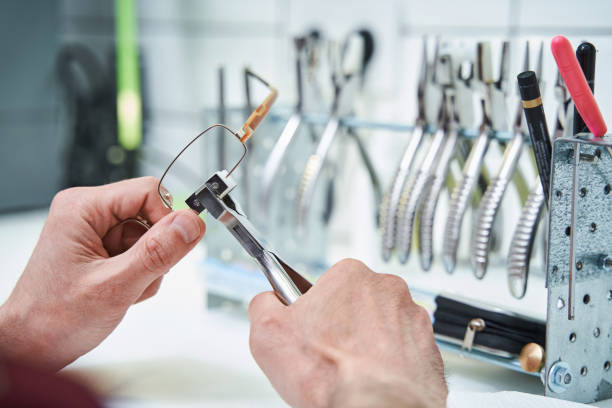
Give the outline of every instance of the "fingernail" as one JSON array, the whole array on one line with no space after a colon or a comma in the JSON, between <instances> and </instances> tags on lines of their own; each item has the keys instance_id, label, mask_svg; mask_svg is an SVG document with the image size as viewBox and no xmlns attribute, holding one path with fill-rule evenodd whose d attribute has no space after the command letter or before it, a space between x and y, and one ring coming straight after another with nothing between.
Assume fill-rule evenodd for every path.
<instances>
[{"instance_id":1,"label":"fingernail","mask_svg":"<svg viewBox=\"0 0 612 408\"><path fill-rule=\"evenodd\" d=\"M200 227L198 222L192 217L185 213L181 213L173 219L171 226L179 232L183 239L187 244L191 243L199 238L200 232Z\"/></svg>"}]
</instances>

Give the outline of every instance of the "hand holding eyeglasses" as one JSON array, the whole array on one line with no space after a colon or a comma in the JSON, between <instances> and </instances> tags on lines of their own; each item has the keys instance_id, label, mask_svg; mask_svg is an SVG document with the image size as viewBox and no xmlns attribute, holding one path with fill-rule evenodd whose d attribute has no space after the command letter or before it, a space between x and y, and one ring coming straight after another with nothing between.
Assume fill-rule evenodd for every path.
<instances>
[{"instance_id":1,"label":"hand holding eyeglasses","mask_svg":"<svg viewBox=\"0 0 612 408\"><path fill-rule=\"evenodd\" d=\"M26 268L9 298L0 308L0 349L11 357L32 362L51 370L60 369L92 349L108 336L119 323L131 305L155 295L160 285L163 275L195 246L205 232L205 223L191 210L170 211L160 200L157 190L158 179L146 177L97 187L72 188L61 192L54 198L48 217L37 244Z\"/></svg>"}]
</instances>

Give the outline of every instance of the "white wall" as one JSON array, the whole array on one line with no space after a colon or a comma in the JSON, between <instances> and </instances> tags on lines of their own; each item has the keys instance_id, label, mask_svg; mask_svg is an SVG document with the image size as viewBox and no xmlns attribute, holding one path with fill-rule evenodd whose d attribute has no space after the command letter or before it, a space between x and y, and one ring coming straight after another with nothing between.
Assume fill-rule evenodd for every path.
<instances>
[{"instance_id":1,"label":"white wall","mask_svg":"<svg viewBox=\"0 0 612 408\"><path fill-rule=\"evenodd\" d=\"M542 40L545 44L544 88L543 93L548 119L552 122L555 103L552 91L556 70L549 48L550 39L556 34L565 34L576 46L580 40L589 40L599 48L595 93L605 117L612 118L612 77L605 74L612 63L612 2L601 0L583 2L568 0L518 1L507 0L445 1L388 0L368 1L344 0L269 0L251 1L141 0L139 4L140 38L147 71L147 86L152 114L147 143L171 152L215 119L203 116L204 109L215 107L217 95L216 70L221 64L227 67L228 105L243 106L241 68L248 65L278 86L281 95L279 105L290 106L294 100L294 86L291 37L313 27L320 28L328 37L340 38L356 27L369 27L376 34L376 51L365 94L360 103L360 117L410 124L415 115L415 85L420 62L421 36L426 35L450 39L471 49L477 40L491 40L496 57L501 39L512 40L509 116L515 113L514 79L520 68L524 40ZM379 264L378 241L372 215L374 210L366 175L356 157L354 146L348 146L337 194L339 210L334 221L333 239L337 246L329 258L356 254L372 264ZM112 2L64 0L66 38L85 38L93 44L112 44ZM385 188L389 183L409 134L364 131ZM518 217L518 210L510 208L506 234L510 236L512 219ZM160 173L160 165L145 168L144 172ZM493 152L490 157L498 162L501 153ZM389 269L401 271L400 266L394 265ZM505 206L516 207L516 200Z\"/></svg>"}]
</instances>

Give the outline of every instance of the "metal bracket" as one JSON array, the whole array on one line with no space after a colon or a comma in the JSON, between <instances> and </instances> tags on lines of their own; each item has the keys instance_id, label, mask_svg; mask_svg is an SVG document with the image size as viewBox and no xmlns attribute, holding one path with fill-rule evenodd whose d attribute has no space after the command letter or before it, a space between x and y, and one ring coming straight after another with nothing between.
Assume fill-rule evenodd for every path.
<instances>
[{"instance_id":1,"label":"metal bracket","mask_svg":"<svg viewBox=\"0 0 612 408\"><path fill-rule=\"evenodd\" d=\"M612 145L612 135L596 138L589 134L580 134L576 137L564 137L554 141L549 221L549 240L547 262L548 307L546 351L546 395L566 400L588 403L612 397L612 371L610 367L612 356L612 274L606 266L606 258L612 255L612 219L610 210L612 205L612 155L609 150ZM578 160L574 160L576 147L577 153Z\"/></svg>"}]
</instances>

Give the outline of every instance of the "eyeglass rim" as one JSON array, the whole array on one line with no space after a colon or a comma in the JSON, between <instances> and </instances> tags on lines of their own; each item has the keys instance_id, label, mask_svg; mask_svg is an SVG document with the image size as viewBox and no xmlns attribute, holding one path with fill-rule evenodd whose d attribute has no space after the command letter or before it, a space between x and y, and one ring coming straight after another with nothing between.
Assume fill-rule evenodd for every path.
<instances>
[{"instance_id":1,"label":"eyeglass rim","mask_svg":"<svg viewBox=\"0 0 612 408\"><path fill-rule=\"evenodd\" d=\"M183 153L197 140L211 130L215 128L220 127L226 130L239 141L243 148L243 153L238 161L234 165L227 175L231 175L244 159L246 156L248 151L247 147L240 139L239 135L224 124L215 124L210 126L189 141L173 159L162 174L157 186L157 191L160 198L167 208L172 209L172 204L168 202L162 193L162 183L168 172Z\"/></svg>"},{"instance_id":2,"label":"eyeglass rim","mask_svg":"<svg viewBox=\"0 0 612 408\"><path fill-rule=\"evenodd\" d=\"M161 191L162 187L162 182L169 170L183 153L198 139L212 129L218 127L223 128L232 134L242 144L244 151L240 158L228 173L228 177L237 168L247 155L248 151L245 141L250 138L258 125L269 112L270 109L276 100L278 92L274 86L257 74L252 71L247 67L245 70L247 77L251 76L263 83L269 90L269 94L264 100L250 115L240 130L241 134L232 130L224 124L217 124L211 125L191 140L174 158L165 170L160 179L157 188L158 194L165 206L172 209L172 204L165 199Z\"/></svg>"}]
</instances>

